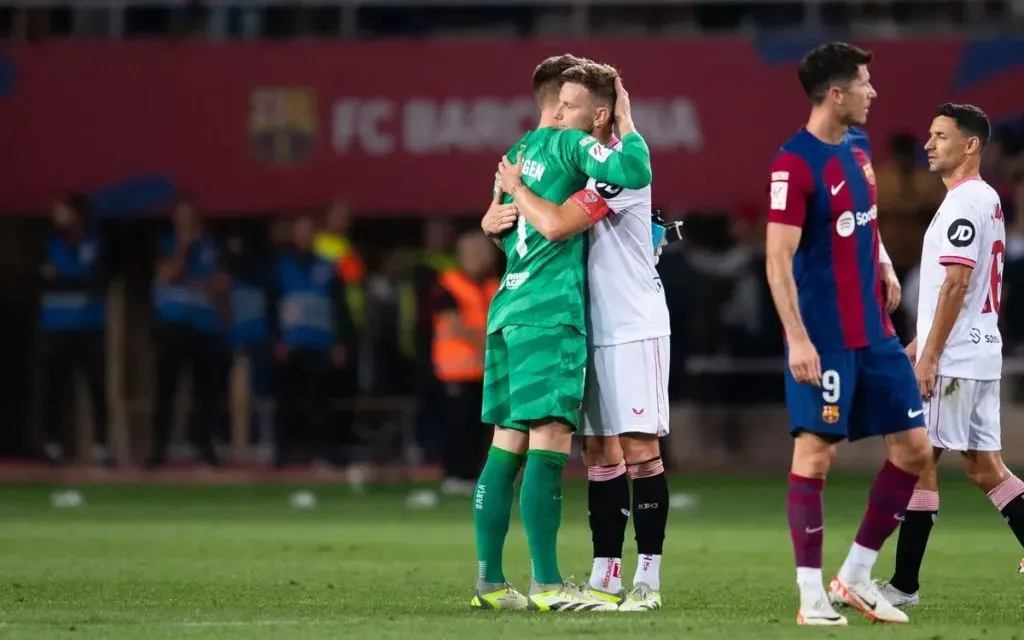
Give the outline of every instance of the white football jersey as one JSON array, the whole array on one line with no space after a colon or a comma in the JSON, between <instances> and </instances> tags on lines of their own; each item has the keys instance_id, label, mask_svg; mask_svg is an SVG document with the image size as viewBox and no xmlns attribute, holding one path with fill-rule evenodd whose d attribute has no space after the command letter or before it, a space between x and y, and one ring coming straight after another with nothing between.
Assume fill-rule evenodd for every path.
<instances>
[{"instance_id":1,"label":"white football jersey","mask_svg":"<svg viewBox=\"0 0 1024 640\"><path fill-rule=\"evenodd\" d=\"M945 277L945 266L951 264L963 264L973 268L970 283L959 315L942 352L938 373L948 377L976 380L995 380L1001 378L1002 348L998 319L1006 238L1000 200L996 191L980 178L969 178L951 187L931 222L924 239L921 263L917 321L918 354L927 342L937 306L939 293Z\"/></svg>"},{"instance_id":2,"label":"white football jersey","mask_svg":"<svg viewBox=\"0 0 1024 640\"><path fill-rule=\"evenodd\" d=\"M600 195L609 207L610 213L591 228L588 264L589 306L588 323L592 346L609 346L670 335L670 320L661 280L655 268L651 224L652 203L650 186L637 190L627 189L590 179L586 188Z\"/></svg>"}]
</instances>

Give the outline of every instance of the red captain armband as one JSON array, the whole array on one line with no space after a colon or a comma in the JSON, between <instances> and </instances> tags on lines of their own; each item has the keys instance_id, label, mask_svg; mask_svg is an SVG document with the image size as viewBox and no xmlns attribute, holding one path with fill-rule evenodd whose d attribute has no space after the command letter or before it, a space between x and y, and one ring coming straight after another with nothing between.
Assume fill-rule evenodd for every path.
<instances>
[{"instance_id":1,"label":"red captain armband","mask_svg":"<svg viewBox=\"0 0 1024 640\"><path fill-rule=\"evenodd\" d=\"M605 217L610 213L610 209L605 199L596 192L589 189L584 189L577 192L570 197L570 200L582 208L592 223L596 223Z\"/></svg>"}]
</instances>

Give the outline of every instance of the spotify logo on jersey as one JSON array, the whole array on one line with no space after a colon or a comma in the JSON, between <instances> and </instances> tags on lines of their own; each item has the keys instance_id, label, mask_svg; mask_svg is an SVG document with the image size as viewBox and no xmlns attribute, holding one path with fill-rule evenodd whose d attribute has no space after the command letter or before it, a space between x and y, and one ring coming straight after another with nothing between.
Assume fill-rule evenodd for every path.
<instances>
[{"instance_id":1,"label":"spotify logo on jersey","mask_svg":"<svg viewBox=\"0 0 1024 640\"><path fill-rule=\"evenodd\" d=\"M841 237L849 237L854 233L856 226L856 222L854 214L850 211L846 211L839 216L836 221L836 233Z\"/></svg>"},{"instance_id":2,"label":"spotify logo on jersey","mask_svg":"<svg viewBox=\"0 0 1024 640\"><path fill-rule=\"evenodd\" d=\"M836 220L836 232L839 236L844 238L852 236L858 226L867 226L877 219L877 206L872 206L869 210L857 212L847 211L843 212Z\"/></svg>"}]
</instances>

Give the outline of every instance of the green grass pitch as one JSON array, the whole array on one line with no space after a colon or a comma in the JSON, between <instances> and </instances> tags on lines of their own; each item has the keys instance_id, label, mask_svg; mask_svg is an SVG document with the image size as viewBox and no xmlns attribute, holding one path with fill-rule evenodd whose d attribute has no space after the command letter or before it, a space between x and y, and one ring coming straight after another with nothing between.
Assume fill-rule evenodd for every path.
<instances>
[{"instance_id":1,"label":"green grass pitch","mask_svg":"<svg viewBox=\"0 0 1024 640\"><path fill-rule=\"evenodd\" d=\"M695 494L697 505L671 513L663 572L664 609L650 614L550 614L471 612L467 607L476 572L468 499L446 499L437 509L414 511L405 507L406 488L381 486L356 497L344 486L315 487L319 508L302 512L287 505L292 486L217 487L83 486L87 507L57 510L50 505L51 486L0 486L0 638L146 638L297 638L407 639L574 638L710 638L727 640L814 638L1024 639L1024 577L1016 573L1021 551L1009 530L982 493L950 475L942 494L942 512L923 571L923 606L910 610L910 626L876 627L854 614L847 629L802 629L795 626L796 589L785 512L785 478L674 478L672 490ZM826 490L826 577L839 568L867 500L868 476L832 478ZM579 482L566 488L560 555L563 571L585 580L591 561L584 486ZM516 517L508 541L506 568L514 584L527 586L528 559L522 529ZM895 537L880 557L877 576L889 577ZM624 579L631 578L635 560L631 530L627 538Z\"/></svg>"}]
</instances>

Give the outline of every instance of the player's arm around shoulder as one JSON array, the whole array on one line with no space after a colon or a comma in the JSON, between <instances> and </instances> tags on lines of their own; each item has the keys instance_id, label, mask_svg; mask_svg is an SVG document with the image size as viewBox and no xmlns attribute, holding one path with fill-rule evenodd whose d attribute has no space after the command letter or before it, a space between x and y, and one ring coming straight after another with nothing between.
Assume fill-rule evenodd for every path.
<instances>
[{"instance_id":1,"label":"player's arm around shoulder","mask_svg":"<svg viewBox=\"0 0 1024 640\"><path fill-rule=\"evenodd\" d=\"M552 155L561 159L566 165L566 170L580 172L596 180L631 189L640 189L649 185L652 180L652 174L649 149L645 141L639 133L632 131L623 136L621 150L616 150L600 143L596 138L580 130L565 129L556 133L550 140Z\"/></svg>"},{"instance_id":2,"label":"player's arm around shoulder","mask_svg":"<svg viewBox=\"0 0 1024 640\"><path fill-rule=\"evenodd\" d=\"M592 189L584 189L571 196L560 205L534 194L521 180L521 158L517 158L517 162L511 163L506 159L499 165L498 172L501 188L511 193L518 211L538 232L549 241L560 242L589 229L594 224L608 214L609 208L604 199Z\"/></svg>"}]
</instances>

